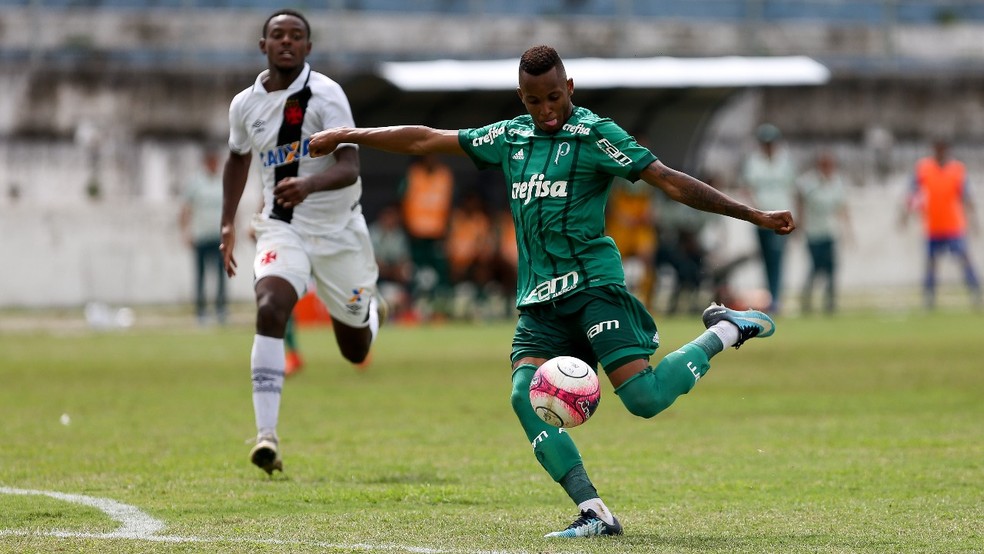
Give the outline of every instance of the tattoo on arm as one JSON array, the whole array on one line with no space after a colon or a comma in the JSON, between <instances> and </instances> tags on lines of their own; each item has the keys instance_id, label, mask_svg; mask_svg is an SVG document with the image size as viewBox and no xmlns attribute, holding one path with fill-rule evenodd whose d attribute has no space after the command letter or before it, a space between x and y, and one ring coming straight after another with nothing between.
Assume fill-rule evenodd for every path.
<instances>
[{"instance_id":1,"label":"tattoo on arm","mask_svg":"<svg viewBox=\"0 0 984 554\"><path fill-rule=\"evenodd\" d=\"M751 211L749 207L735 200L714 188L687 174L666 168L662 170L661 177L673 183L679 194L678 200L687 205L700 210L750 221Z\"/></svg>"}]
</instances>

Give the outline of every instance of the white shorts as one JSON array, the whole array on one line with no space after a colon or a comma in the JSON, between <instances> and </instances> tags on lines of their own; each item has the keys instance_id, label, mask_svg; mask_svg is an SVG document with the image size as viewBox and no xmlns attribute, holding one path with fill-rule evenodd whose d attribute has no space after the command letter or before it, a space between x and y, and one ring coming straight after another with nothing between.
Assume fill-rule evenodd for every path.
<instances>
[{"instance_id":1,"label":"white shorts","mask_svg":"<svg viewBox=\"0 0 984 554\"><path fill-rule=\"evenodd\" d=\"M265 277L276 276L287 280L295 289L299 299L305 294L309 283L314 283L316 293L334 319L350 327L360 328L368 326L370 298L376 294L378 270L365 218L361 214L354 214L346 227L329 235L318 236L299 233L290 224L255 213L253 223L257 239L254 266L254 284Z\"/></svg>"}]
</instances>

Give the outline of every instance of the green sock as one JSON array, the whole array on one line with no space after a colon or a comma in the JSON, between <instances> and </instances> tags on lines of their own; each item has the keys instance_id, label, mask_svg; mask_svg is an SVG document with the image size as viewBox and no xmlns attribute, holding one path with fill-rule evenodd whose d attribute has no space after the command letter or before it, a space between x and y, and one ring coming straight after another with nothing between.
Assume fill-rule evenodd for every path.
<instances>
[{"instance_id":1,"label":"green sock","mask_svg":"<svg viewBox=\"0 0 984 554\"><path fill-rule=\"evenodd\" d=\"M687 344L665 356L655 368L649 368L631 377L614 391L631 414L646 418L653 417L667 408L680 396L689 392L710 367L708 358L703 348L696 341ZM721 341L717 339L719 346Z\"/></svg>"},{"instance_id":2,"label":"green sock","mask_svg":"<svg viewBox=\"0 0 984 554\"><path fill-rule=\"evenodd\" d=\"M559 482L559 483L575 504L580 504L585 501L598 497L597 491L591 482L582 464L578 464L567 473Z\"/></svg>"},{"instance_id":3,"label":"green sock","mask_svg":"<svg viewBox=\"0 0 984 554\"><path fill-rule=\"evenodd\" d=\"M715 333L709 330L708 330L692 341L692 343L702 349L706 355L708 359L721 352L724 350L724 346L719 336Z\"/></svg>"},{"instance_id":4,"label":"green sock","mask_svg":"<svg viewBox=\"0 0 984 554\"><path fill-rule=\"evenodd\" d=\"M288 319L285 331L284 340L285 347L288 352L295 351L297 350L296 335L296 330L294 318L290 317Z\"/></svg>"},{"instance_id":5,"label":"green sock","mask_svg":"<svg viewBox=\"0 0 984 554\"><path fill-rule=\"evenodd\" d=\"M555 482L559 482L576 466L581 464L581 457L573 441L565 430L545 423L535 412L530 404L529 387L536 367L530 364L518 367L513 373L513 387L511 398L513 408L531 444L535 457Z\"/></svg>"}]
</instances>

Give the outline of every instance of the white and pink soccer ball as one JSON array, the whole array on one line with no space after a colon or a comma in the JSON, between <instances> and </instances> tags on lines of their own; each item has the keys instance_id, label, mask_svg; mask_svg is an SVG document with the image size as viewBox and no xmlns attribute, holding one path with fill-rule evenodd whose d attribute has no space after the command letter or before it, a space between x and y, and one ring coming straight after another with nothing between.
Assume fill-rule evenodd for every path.
<instances>
[{"instance_id":1,"label":"white and pink soccer ball","mask_svg":"<svg viewBox=\"0 0 984 554\"><path fill-rule=\"evenodd\" d=\"M530 385L530 402L536 414L547 423L557 427L569 428L578 426L587 421L596 410L600 401L600 390L599 381L595 370L582 360L571 356L559 356L546 361L535 372Z\"/></svg>"}]
</instances>

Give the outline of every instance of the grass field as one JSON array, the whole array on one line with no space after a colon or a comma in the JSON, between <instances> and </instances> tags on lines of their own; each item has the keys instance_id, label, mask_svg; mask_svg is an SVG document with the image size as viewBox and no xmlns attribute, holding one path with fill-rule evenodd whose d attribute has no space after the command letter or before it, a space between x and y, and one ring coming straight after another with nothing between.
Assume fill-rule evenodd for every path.
<instances>
[{"instance_id":1,"label":"grass field","mask_svg":"<svg viewBox=\"0 0 984 554\"><path fill-rule=\"evenodd\" d=\"M984 315L952 311L930 315L859 313L832 318L780 318L776 335L718 355L706 379L667 411L648 422L628 415L605 381L599 413L588 423L571 431L597 487L625 526L625 537L575 541L545 540L542 534L565 527L576 515L574 506L538 466L509 406L508 348L512 325L385 328L370 372L360 375L341 360L327 329L301 329L308 369L286 384L280 429L286 473L270 480L245 459L254 430L248 362L252 333L247 324L212 330L169 325L98 334L84 330L15 332L0 336L0 404L3 416L0 474L0 552L371 552L474 553L482 552L819 553L984 552ZM697 318L658 319L665 353L703 330Z\"/></svg>"}]
</instances>

